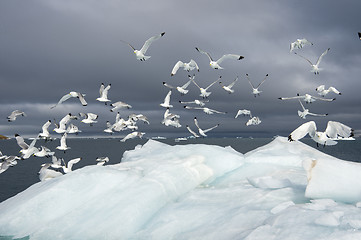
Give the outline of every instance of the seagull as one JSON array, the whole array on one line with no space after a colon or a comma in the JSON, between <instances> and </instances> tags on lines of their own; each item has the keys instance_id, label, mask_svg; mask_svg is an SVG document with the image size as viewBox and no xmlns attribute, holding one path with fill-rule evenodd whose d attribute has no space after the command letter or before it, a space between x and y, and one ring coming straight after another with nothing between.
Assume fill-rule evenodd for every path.
<instances>
[{"instance_id":1,"label":"seagull","mask_svg":"<svg viewBox=\"0 0 361 240\"><path fill-rule=\"evenodd\" d=\"M186 126L187 130L196 138L200 137L198 134L191 129L190 128L187 124Z\"/></svg>"},{"instance_id":2,"label":"seagull","mask_svg":"<svg viewBox=\"0 0 361 240\"><path fill-rule=\"evenodd\" d=\"M317 131L316 124L314 121L310 121L303 124L293 131L288 137L288 141L296 141L304 137L308 134L317 144L317 146L320 144L324 146L329 145L333 145L337 144L337 141L333 140L340 136L341 137L353 137L353 129L339 122L333 121L328 121L326 129L324 132Z\"/></svg>"},{"instance_id":3,"label":"seagull","mask_svg":"<svg viewBox=\"0 0 361 240\"><path fill-rule=\"evenodd\" d=\"M52 130L55 131L57 133L61 134L67 131L66 126L72 119L77 119L77 116L73 115L70 113L69 113L63 117L60 121L59 124L54 123L56 127Z\"/></svg>"},{"instance_id":4,"label":"seagull","mask_svg":"<svg viewBox=\"0 0 361 240\"><path fill-rule=\"evenodd\" d=\"M318 97L313 96L309 94L301 95L297 94L297 96L293 97L283 97L277 98L282 100L297 99L302 99L307 103L311 103L317 100L328 101L332 101L337 100L335 99L337 98L329 99Z\"/></svg>"},{"instance_id":5,"label":"seagull","mask_svg":"<svg viewBox=\"0 0 361 240\"><path fill-rule=\"evenodd\" d=\"M196 126L198 129L199 134L204 137L207 137L206 133L214 129L220 125L221 124L218 124L210 128L204 130L199 127L198 121L196 117L194 118L194 122Z\"/></svg>"},{"instance_id":6,"label":"seagull","mask_svg":"<svg viewBox=\"0 0 361 240\"><path fill-rule=\"evenodd\" d=\"M18 116L28 116L22 111L18 110L14 110L7 118L8 121L10 122L15 121Z\"/></svg>"},{"instance_id":7,"label":"seagull","mask_svg":"<svg viewBox=\"0 0 361 240\"><path fill-rule=\"evenodd\" d=\"M90 124L91 127L93 125L93 123L97 123L96 119L98 118L98 115L93 113L79 113L80 116L84 118L84 119L81 120L81 122L88 124Z\"/></svg>"},{"instance_id":8,"label":"seagull","mask_svg":"<svg viewBox=\"0 0 361 240\"><path fill-rule=\"evenodd\" d=\"M207 102L209 102L209 100L200 100L196 99L193 101L178 101L182 104L191 104L193 103L198 105L202 107L205 106L206 101Z\"/></svg>"},{"instance_id":9,"label":"seagull","mask_svg":"<svg viewBox=\"0 0 361 240\"><path fill-rule=\"evenodd\" d=\"M199 73L199 68L196 62L192 59L191 58L190 62L186 63L181 62L183 61L178 61L173 68L171 74L171 76L174 76L180 67L183 67L184 70L188 72L194 70L196 68Z\"/></svg>"},{"instance_id":10,"label":"seagull","mask_svg":"<svg viewBox=\"0 0 361 240\"><path fill-rule=\"evenodd\" d=\"M124 142L127 140L130 139L137 137L142 138L142 136L146 133L140 132L134 132L130 133L124 137L124 138L119 141Z\"/></svg>"},{"instance_id":11,"label":"seagull","mask_svg":"<svg viewBox=\"0 0 361 240\"><path fill-rule=\"evenodd\" d=\"M40 150L38 152L34 153L34 156L39 157L49 157L55 154L54 152L51 152L51 150L44 146L41 146Z\"/></svg>"},{"instance_id":12,"label":"seagull","mask_svg":"<svg viewBox=\"0 0 361 240\"><path fill-rule=\"evenodd\" d=\"M228 112L223 112L212 109L205 107L196 107L184 106L184 108L189 109L194 109L201 110L205 113L208 114L212 114L216 113L221 114L225 114Z\"/></svg>"},{"instance_id":13,"label":"seagull","mask_svg":"<svg viewBox=\"0 0 361 240\"><path fill-rule=\"evenodd\" d=\"M244 58L243 56L234 54L226 54L224 55L216 61L213 60L209 53L202 50L197 47L196 46L196 50L199 52L208 56L210 62L210 66L214 69L224 69L218 64L221 64L225 59L229 59L240 60Z\"/></svg>"},{"instance_id":14,"label":"seagull","mask_svg":"<svg viewBox=\"0 0 361 240\"><path fill-rule=\"evenodd\" d=\"M106 106L108 101L109 102L111 101L108 98L108 92L111 87L111 84L109 84L105 87L104 83L101 83L101 85L99 91L100 97L95 99L98 101L103 102L104 102Z\"/></svg>"},{"instance_id":15,"label":"seagull","mask_svg":"<svg viewBox=\"0 0 361 240\"><path fill-rule=\"evenodd\" d=\"M67 164L66 165L64 159L62 159L64 165L62 167L64 173L66 174L72 171L72 169L73 165L77 163L81 160L83 159L80 157L78 158L76 158L69 160Z\"/></svg>"},{"instance_id":16,"label":"seagull","mask_svg":"<svg viewBox=\"0 0 361 240\"><path fill-rule=\"evenodd\" d=\"M42 164L41 167L42 167L38 173L39 174L39 178L42 182L43 181L58 177L63 175L62 173L48 168L51 166L51 163L45 163L47 164Z\"/></svg>"},{"instance_id":17,"label":"seagull","mask_svg":"<svg viewBox=\"0 0 361 240\"><path fill-rule=\"evenodd\" d=\"M130 44L129 43L122 40L119 40L129 45L133 50L135 54L137 59L141 61L145 61L151 57L152 56L145 56L146 52L152 43L156 40L157 40L165 34L165 32L162 32L162 33L149 38L150 39L146 40L144 44L140 50L137 50Z\"/></svg>"},{"instance_id":18,"label":"seagull","mask_svg":"<svg viewBox=\"0 0 361 240\"><path fill-rule=\"evenodd\" d=\"M238 112L236 114L235 118L237 118L240 114L241 116L241 114L245 116L248 115L252 117L251 112L250 110L244 109L242 110L238 110Z\"/></svg>"},{"instance_id":19,"label":"seagull","mask_svg":"<svg viewBox=\"0 0 361 240\"><path fill-rule=\"evenodd\" d=\"M52 162L50 166L53 168L62 168L62 159L58 159L55 155L52 155Z\"/></svg>"},{"instance_id":20,"label":"seagull","mask_svg":"<svg viewBox=\"0 0 361 240\"><path fill-rule=\"evenodd\" d=\"M66 141L67 136L67 132L65 132L62 136L60 140L60 146L57 146L56 149L64 151L65 154L66 150L70 149L71 148L67 146Z\"/></svg>"},{"instance_id":21,"label":"seagull","mask_svg":"<svg viewBox=\"0 0 361 240\"><path fill-rule=\"evenodd\" d=\"M109 111L113 112L118 109L121 108L125 108L129 109L133 107L132 106L126 103L119 101L117 102L111 104L111 105L113 108Z\"/></svg>"},{"instance_id":22,"label":"seagull","mask_svg":"<svg viewBox=\"0 0 361 240\"><path fill-rule=\"evenodd\" d=\"M135 121L141 120L142 121L147 124L151 124L150 123L148 119L145 115L141 114L136 114L132 113L134 114L130 114L128 117Z\"/></svg>"},{"instance_id":23,"label":"seagull","mask_svg":"<svg viewBox=\"0 0 361 240\"><path fill-rule=\"evenodd\" d=\"M22 154L21 158L23 159L27 159L33 155L35 153L39 151L35 146L37 139L38 138L34 138L32 142L31 142L29 146L26 142L25 144L24 138L19 135L20 134L15 134L15 136L17 143L21 148L20 153Z\"/></svg>"},{"instance_id":24,"label":"seagull","mask_svg":"<svg viewBox=\"0 0 361 240\"><path fill-rule=\"evenodd\" d=\"M259 125L261 123L261 119L260 121L259 117L251 117L246 123L245 125L247 126L252 125Z\"/></svg>"},{"instance_id":25,"label":"seagull","mask_svg":"<svg viewBox=\"0 0 361 240\"><path fill-rule=\"evenodd\" d=\"M313 45L313 43L312 43L306 39L304 38L302 39L297 39L294 43L293 41L290 45L290 52L291 52L295 49L300 49L304 47L306 45Z\"/></svg>"},{"instance_id":26,"label":"seagull","mask_svg":"<svg viewBox=\"0 0 361 240\"><path fill-rule=\"evenodd\" d=\"M247 79L252 88L252 92L254 95L255 98L258 94L258 97L262 91L260 91L258 90L261 85L263 84L268 76L268 74L266 74L266 75L262 82L257 85L257 87L254 87L252 83L249 78L249 76L250 75L246 74Z\"/></svg>"},{"instance_id":27,"label":"seagull","mask_svg":"<svg viewBox=\"0 0 361 240\"><path fill-rule=\"evenodd\" d=\"M308 59L303 56L298 54L295 51L294 53L299 56L303 58L311 65L312 69L310 71L314 73L315 74L319 74L319 72L323 69L319 68L319 65L324 55L326 55L330 49L329 47L328 49L321 54L318 59L316 63L317 64L314 64Z\"/></svg>"},{"instance_id":28,"label":"seagull","mask_svg":"<svg viewBox=\"0 0 361 240\"><path fill-rule=\"evenodd\" d=\"M16 165L17 164L17 160L21 159L20 157L16 156L9 156L3 155L1 154L0 160L1 158L0 165L0 174L4 172L10 167L12 167Z\"/></svg>"},{"instance_id":29,"label":"seagull","mask_svg":"<svg viewBox=\"0 0 361 240\"><path fill-rule=\"evenodd\" d=\"M190 91L186 89L190 84L192 80L191 78L188 82L187 82L182 86L180 86L174 87L165 82L163 82L163 85L171 89L176 88L177 91L181 93L181 95L184 95L188 93Z\"/></svg>"},{"instance_id":30,"label":"seagull","mask_svg":"<svg viewBox=\"0 0 361 240\"><path fill-rule=\"evenodd\" d=\"M205 88L201 88L194 80L195 79L192 79L193 83L199 88L200 92L200 96L204 98L208 98L211 93L212 92L207 92L208 89L217 82L221 79L221 75L218 80L215 81L209 85Z\"/></svg>"},{"instance_id":31,"label":"seagull","mask_svg":"<svg viewBox=\"0 0 361 240\"><path fill-rule=\"evenodd\" d=\"M73 97L74 98L78 98L83 106L87 106L87 103L84 97L86 95L79 92L73 91L72 91L62 97L58 102L57 104L51 107L51 109L55 108L56 106Z\"/></svg>"},{"instance_id":32,"label":"seagull","mask_svg":"<svg viewBox=\"0 0 361 240\"><path fill-rule=\"evenodd\" d=\"M340 93L336 88L331 86L327 89L326 90L325 85L321 85L316 88L317 93L323 97L329 93L330 92L334 92L336 94L341 95L341 91Z\"/></svg>"},{"instance_id":33,"label":"seagull","mask_svg":"<svg viewBox=\"0 0 361 240\"><path fill-rule=\"evenodd\" d=\"M69 134L73 134L74 132L77 136L79 132L83 132L76 126L77 125L71 124L67 127L66 132Z\"/></svg>"},{"instance_id":34,"label":"seagull","mask_svg":"<svg viewBox=\"0 0 361 240\"><path fill-rule=\"evenodd\" d=\"M112 124L108 121L107 120L106 125L107 128L103 130L105 132L111 134L113 134L113 124Z\"/></svg>"},{"instance_id":35,"label":"seagull","mask_svg":"<svg viewBox=\"0 0 361 240\"><path fill-rule=\"evenodd\" d=\"M306 119L307 114L308 115L315 116L326 116L329 114L317 114L309 112L309 109L305 109L305 108L300 99L298 99L299 103L300 103L303 110L302 112L298 110L298 114L300 118Z\"/></svg>"},{"instance_id":36,"label":"seagull","mask_svg":"<svg viewBox=\"0 0 361 240\"><path fill-rule=\"evenodd\" d=\"M39 133L38 137L46 140L46 141L50 139L50 134L48 129L51 124L51 120L48 120L47 122L43 124L42 129L43 130Z\"/></svg>"},{"instance_id":37,"label":"seagull","mask_svg":"<svg viewBox=\"0 0 361 240\"><path fill-rule=\"evenodd\" d=\"M172 92L170 89L166 96L163 103L160 104L160 106L167 108L171 108L174 106L170 104L170 97L172 93Z\"/></svg>"},{"instance_id":38,"label":"seagull","mask_svg":"<svg viewBox=\"0 0 361 240\"><path fill-rule=\"evenodd\" d=\"M168 107L163 116L163 121L162 119L161 124L164 124L166 126L172 126L176 128L180 128L181 127L181 123L180 125L179 120L180 116L176 114L170 113L169 109Z\"/></svg>"},{"instance_id":39,"label":"seagull","mask_svg":"<svg viewBox=\"0 0 361 240\"><path fill-rule=\"evenodd\" d=\"M229 93L229 94L234 93L234 90L232 89L234 85L238 80L238 75L235 80L230 84L226 86L222 84L224 83L220 82L219 83L225 91Z\"/></svg>"},{"instance_id":40,"label":"seagull","mask_svg":"<svg viewBox=\"0 0 361 240\"><path fill-rule=\"evenodd\" d=\"M98 157L96 158L97 164L95 165L99 165L102 166L106 163L109 162L109 157Z\"/></svg>"}]
</instances>

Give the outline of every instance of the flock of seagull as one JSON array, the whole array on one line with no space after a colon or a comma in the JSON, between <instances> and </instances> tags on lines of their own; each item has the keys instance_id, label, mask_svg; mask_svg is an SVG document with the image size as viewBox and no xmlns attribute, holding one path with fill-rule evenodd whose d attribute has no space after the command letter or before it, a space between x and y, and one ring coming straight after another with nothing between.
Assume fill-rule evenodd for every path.
<instances>
[{"instance_id":1,"label":"flock of seagull","mask_svg":"<svg viewBox=\"0 0 361 240\"><path fill-rule=\"evenodd\" d=\"M56 177L72 171L72 166L79 162L81 158L70 159L67 164L63 158L57 158L54 152L44 146L36 147L37 139L43 139L47 142L52 139L49 128L53 122L49 120L43 124L41 132L28 145L19 134L14 134L22 156L11 156L3 155L0 151L0 173L17 164L17 160L26 159L32 156L39 157L51 157L52 162L42 164L39 173L39 177L41 181ZM181 127L179 115L169 112L172 107L171 98L173 89L177 90L182 96L189 92L188 87L192 82L199 90L201 99L196 99L192 101L179 101L187 110L200 110L207 114L224 114L228 113L205 107L211 94L210 88L217 83L229 94L235 93L233 88L239 79L238 75L230 84L226 84L222 81L222 76L207 86L202 87L195 79L195 74L188 76L189 80L181 86L175 86L163 81L163 85L169 89L163 102L158 105L166 109L161 124L177 128ZM336 140L353 136L353 129L339 122L329 121L326 130L322 132L317 131L315 121L310 121L303 124L292 132L287 139L291 141L298 140L309 134L313 140L322 145L336 145ZM82 113L75 115L68 113L58 123L54 123L55 127L53 131L61 135L60 142L56 149L65 152L70 149L66 142L68 134L77 134L82 131L71 121L82 118L81 123L92 125L97 123L98 115L90 112ZM126 119L119 117L121 113L117 112L114 123L107 121L104 132L111 134L127 130L131 132L119 141L123 142L136 137L142 138L145 133L138 131L138 121L149 124L147 117L142 114L130 114ZM311 113L309 109L305 108L302 102L311 103L317 100L332 102L336 98L324 98L328 93L342 94L334 87L326 88L324 84L316 87L316 91L320 97L313 96L309 94L299 95L291 97L280 97L281 100L287 100L298 99L303 111L298 111L298 116L303 119L308 115L321 117L329 114ZM319 66L323 57L329 52L331 48L325 49L314 65L310 60L296 52L306 46L313 46L311 42L304 38L290 44L290 52L306 60L311 66L311 72L318 75L322 69ZM111 84L106 85L102 82L99 91L99 97L95 100L111 107L110 111L114 112L120 109L129 109L133 106L121 101L113 102L108 97L108 93L111 88ZM146 56L146 52L153 42L164 36L164 32L149 38L139 50L135 49L130 43L120 40L132 49L137 59L141 61L149 60L152 56ZM198 52L208 57L210 67L214 69L224 69L220 65L226 60L242 60L243 56L235 54L226 54L215 61L208 52L195 47ZM220 123L208 128L201 128L198 119L194 116L194 124L198 131L192 130L190 126L185 125L192 137L207 137L208 132L218 127ZM87 106L86 94L75 91L71 91L63 96L51 109L55 108L71 98L77 98L82 106ZM199 72L198 64L192 59L187 63L179 61L174 65L170 75L174 76L180 68L188 72L195 70ZM244 125L257 125L262 122L258 116L252 116L251 110L245 109L239 109L234 118L247 115L250 119ZM262 91L258 88L267 80L269 74L256 86L250 81L249 74L245 75L252 89L253 97L258 97ZM27 116L23 111L15 110L6 118L10 122L15 121L18 116ZM96 159L96 165L103 165L109 161L109 157L100 157Z\"/></svg>"}]
</instances>

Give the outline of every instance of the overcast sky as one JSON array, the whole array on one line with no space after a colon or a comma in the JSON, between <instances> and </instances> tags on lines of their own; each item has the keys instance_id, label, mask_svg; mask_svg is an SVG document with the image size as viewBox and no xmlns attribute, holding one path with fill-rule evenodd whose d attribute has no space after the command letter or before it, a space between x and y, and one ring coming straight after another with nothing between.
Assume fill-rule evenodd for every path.
<instances>
[{"instance_id":1,"label":"overcast sky","mask_svg":"<svg viewBox=\"0 0 361 240\"><path fill-rule=\"evenodd\" d=\"M1 92L0 99L0 134L13 137L15 133L28 137L36 136L45 122L50 119L59 121L67 113L91 112L99 115L98 123L91 127L77 120L72 122L83 131L80 136L109 136L103 132L107 120L114 122L116 114L109 111L110 107L95 100L99 95L100 83L112 84L108 97L112 102L123 101L133 106L131 110L120 110L121 116L125 118L131 113L142 113L150 119L150 125L138 124L140 131L145 132L147 137L156 136L180 137L187 136L186 124L196 131L193 120L196 116L202 128L208 128L220 124L209 136L271 137L275 135L286 136L304 122L314 120L320 130L324 130L328 121L339 121L355 129L356 134L361 132L361 43L356 33L361 31L360 18L361 1L290 1L286 0L274 1L263 0L251 1L180 1L56 0L1 0L0 5L0 73ZM166 127L161 123L165 109L160 106L169 89L163 86L162 81L178 87L188 81L187 72L181 69L171 78L170 73L177 60L187 62L193 58L201 68L194 78L203 88L222 75L222 82L230 84L238 75L240 80L235 84L233 94L226 93L218 83L210 88L211 93L207 107L228 113L208 115L198 110L187 110L178 102L200 99L199 91L193 83L188 87L189 93L183 97L174 89L171 97L172 113L180 115L181 128ZM315 88L322 84L336 87L343 95L330 94L325 97L336 98L333 102L317 101L305 106L315 113L328 113L328 117L315 117L299 118L297 111L302 108L297 100L280 101L278 97L289 97L307 93L317 96ZM330 48L319 66L323 69L318 76L310 72L311 67L305 60L289 51L289 45L298 38L306 38L314 44L295 51L315 62L321 53ZM131 48L119 40L130 42L136 48L140 49L145 40L164 31L164 36L151 45L146 54L152 57L144 62L137 60ZM211 69L207 56L196 51L195 46L207 51L216 59L227 53L241 54L245 58L239 61L227 60L222 63L223 70ZM78 91L84 93L89 106L83 107L77 99L70 99L55 108L50 109L61 97L71 91ZM238 109L248 109L262 121L259 126L246 126L247 116L234 117ZM269 73L268 78L261 88L262 94L255 98L245 77L246 72L256 86ZM14 122L7 122L6 117L15 109L23 110L28 116L19 118ZM129 132L123 132L112 135L121 137Z\"/></svg>"}]
</instances>

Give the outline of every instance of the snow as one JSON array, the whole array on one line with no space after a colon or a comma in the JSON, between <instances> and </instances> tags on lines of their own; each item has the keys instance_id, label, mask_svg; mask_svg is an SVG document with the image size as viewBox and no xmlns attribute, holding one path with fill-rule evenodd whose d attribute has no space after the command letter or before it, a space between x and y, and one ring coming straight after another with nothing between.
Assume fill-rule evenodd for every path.
<instances>
[{"instance_id":1,"label":"snow","mask_svg":"<svg viewBox=\"0 0 361 240\"><path fill-rule=\"evenodd\" d=\"M205 239L272 239L361 239L361 205L360 164L347 162L322 153L300 142L289 142L283 137L278 137L270 143L245 154L240 153L229 147L195 144L172 146L152 140L124 153L121 164L98 166L87 166L64 175L35 184L26 190L0 204L0 236L11 236L15 238L30 236L30 239Z\"/></svg>"}]
</instances>

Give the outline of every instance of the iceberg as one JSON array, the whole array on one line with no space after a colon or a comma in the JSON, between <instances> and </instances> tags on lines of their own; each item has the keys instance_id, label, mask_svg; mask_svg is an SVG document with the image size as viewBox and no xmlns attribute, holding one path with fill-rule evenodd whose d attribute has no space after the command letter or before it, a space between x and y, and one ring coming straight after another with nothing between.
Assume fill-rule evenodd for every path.
<instances>
[{"instance_id":1,"label":"iceberg","mask_svg":"<svg viewBox=\"0 0 361 240\"><path fill-rule=\"evenodd\" d=\"M33 239L182 239L330 239L361 239L361 198L360 173L361 165L341 160L323 153L301 142L288 142L286 137L277 137L271 143L244 154L240 153L229 147L199 144L177 145L173 146L150 139L146 143L124 153L120 164L101 166L97 165L87 166L56 178L37 183L22 192L0 204L0 239L28 238Z\"/></svg>"}]
</instances>

